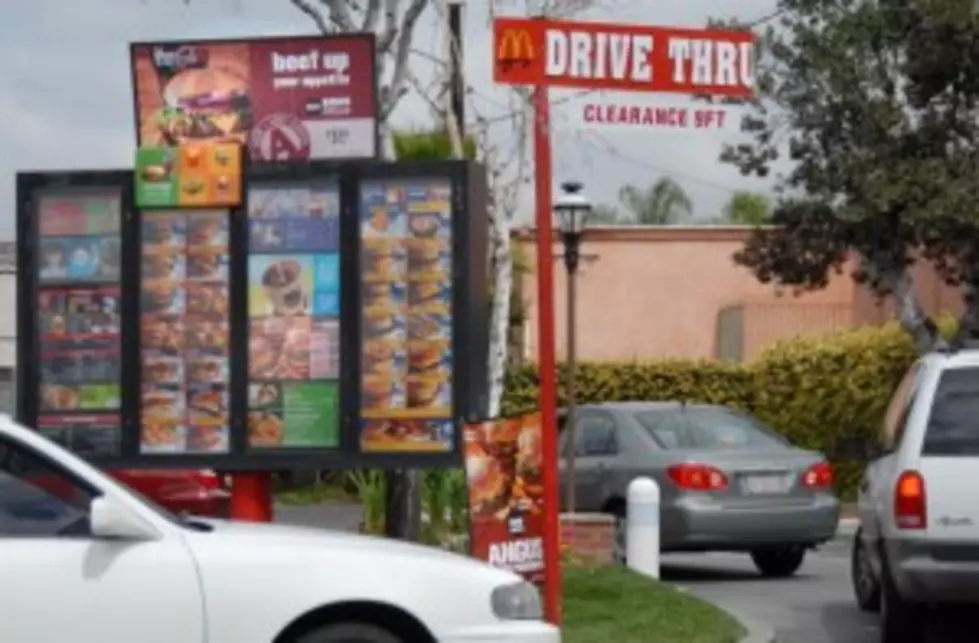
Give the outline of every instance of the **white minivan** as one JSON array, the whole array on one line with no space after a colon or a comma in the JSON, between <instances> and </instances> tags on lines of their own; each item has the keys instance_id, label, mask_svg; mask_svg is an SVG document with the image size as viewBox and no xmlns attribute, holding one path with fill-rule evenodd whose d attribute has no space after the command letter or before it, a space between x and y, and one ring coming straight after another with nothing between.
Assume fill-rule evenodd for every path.
<instances>
[{"instance_id":1,"label":"white minivan","mask_svg":"<svg viewBox=\"0 0 979 643\"><path fill-rule=\"evenodd\" d=\"M908 371L892 396L878 441L852 441L840 451L869 460L859 488L859 527L852 550L852 578L858 604L866 611L881 611L881 643L917 643L923 640L926 609L939 604L979 604L979 350L967 349L923 355Z\"/></svg>"}]
</instances>

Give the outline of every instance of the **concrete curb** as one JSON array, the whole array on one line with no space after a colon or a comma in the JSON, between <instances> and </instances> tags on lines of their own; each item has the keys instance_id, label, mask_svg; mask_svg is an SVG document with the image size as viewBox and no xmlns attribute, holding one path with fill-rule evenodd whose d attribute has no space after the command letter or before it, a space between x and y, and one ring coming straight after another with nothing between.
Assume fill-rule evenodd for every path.
<instances>
[{"instance_id":1,"label":"concrete curb","mask_svg":"<svg viewBox=\"0 0 979 643\"><path fill-rule=\"evenodd\" d=\"M688 594L712 605L724 612L740 623L747 633L738 643L777 643L773 629L768 625L747 617L740 613L728 607L709 600L691 591L687 588L676 585L672 585L673 588L680 592Z\"/></svg>"},{"instance_id":2,"label":"concrete curb","mask_svg":"<svg viewBox=\"0 0 979 643\"><path fill-rule=\"evenodd\" d=\"M775 634L772 628L766 624L751 619L729 608L723 606L717 605L718 607L726 612L742 624L747 633L741 640L740 643L776 643L776 639Z\"/></svg>"}]
</instances>

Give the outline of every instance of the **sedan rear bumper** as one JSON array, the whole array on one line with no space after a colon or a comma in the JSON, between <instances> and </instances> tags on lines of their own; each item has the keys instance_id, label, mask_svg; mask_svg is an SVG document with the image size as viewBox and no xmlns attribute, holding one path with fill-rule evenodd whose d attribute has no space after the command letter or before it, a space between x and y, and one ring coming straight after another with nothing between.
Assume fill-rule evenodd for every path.
<instances>
[{"instance_id":1,"label":"sedan rear bumper","mask_svg":"<svg viewBox=\"0 0 979 643\"><path fill-rule=\"evenodd\" d=\"M684 551L731 550L747 550L765 546L794 544L810 546L827 542L835 536L839 522L840 508L835 496L816 496L810 503L779 505L775 503L752 506L735 506L715 504L706 499L682 498L675 505L663 508L662 525L662 546L664 550Z\"/></svg>"}]
</instances>

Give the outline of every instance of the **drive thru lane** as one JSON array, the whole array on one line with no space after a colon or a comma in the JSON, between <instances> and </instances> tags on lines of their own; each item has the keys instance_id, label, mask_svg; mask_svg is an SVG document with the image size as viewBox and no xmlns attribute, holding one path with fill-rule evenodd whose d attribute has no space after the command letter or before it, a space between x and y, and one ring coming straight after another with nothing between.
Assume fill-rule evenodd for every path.
<instances>
[{"instance_id":1,"label":"drive thru lane","mask_svg":"<svg viewBox=\"0 0 979 643\"><path fill-rule=\"evenodd\" d=\"M838 538L809 555L797 576L780 580L764 579L759 576L749 557L741 554L667 555L663 557L663 579L681 586L699 596L757 621L765 623L774 629L777 643L874 643L878 640L877 615L863 613L857 608L851 587L849 571L852 530L844 530ZM927 643L975 643L977 623L960 614L943 613L935 615L929 625L930 635Z\"/></svg>"}]
</instances>

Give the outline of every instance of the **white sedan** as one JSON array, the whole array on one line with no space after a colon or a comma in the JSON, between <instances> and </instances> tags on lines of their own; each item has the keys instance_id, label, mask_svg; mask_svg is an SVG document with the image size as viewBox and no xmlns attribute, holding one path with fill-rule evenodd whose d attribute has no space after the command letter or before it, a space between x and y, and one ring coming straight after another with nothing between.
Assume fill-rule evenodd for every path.
<instances>
[{"instance_id":1,"label":"white sedan","mask_svg":"<svg viewBox=\"0 0 979 643\"><path fill-rule=\"evenodd\" d=\"M560 631L542 621L539 592L517 576L474 560L426 547L364 536L282 526L180 518L159 508L80 459L6 417L0 415L0 619L3 641L41 643L76 641L91 643L450 643L560 643Z\"/></svg>"}]
</instances>

